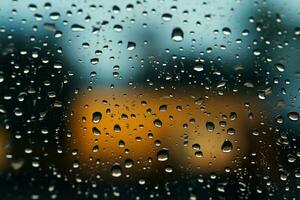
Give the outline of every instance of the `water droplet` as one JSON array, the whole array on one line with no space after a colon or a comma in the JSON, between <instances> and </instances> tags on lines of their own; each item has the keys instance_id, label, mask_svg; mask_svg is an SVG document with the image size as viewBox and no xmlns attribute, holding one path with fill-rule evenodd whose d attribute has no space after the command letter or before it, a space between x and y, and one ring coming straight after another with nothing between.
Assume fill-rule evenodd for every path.
<instances>
[{"instance_id":1,"label":"water droplet","mask_svg":"<svg viewBox=\"0 0 300 200\"><path fill-rule=\"evenodd\" d=\"M92 120L94 124L95 122L95 124L100 122L101 118L102 118L102 114L99 112L94 112L92 116Z\"/></svg>"},{"instance_id":2,"label":"water droplet","mask_svg":"<svg viewBox=\"0 0 300 200\"><path fill-rule=\"evenodd\" d=\"M196 151L195 154L196 157L199 158L203 157L203 152L201 151Z\"/></svg>"},{"instance_id":3,"label":"water droplet","mask_svg":"<svg viewBox=\"0 0 300 200\"><path fill-rule=\"evenodd\" d=\"M159 128L162 127L162 123L161 120L157 119L155 119L154 122L153 122L155 126Z\"/></svg>"},{"instance_id":4,"label":"water droplet","mask_svg":"<svg viewBox=\"0 0 300 200\"><path fill-rule=\"evenodd\" d=\"M92 65L96 65L99 61L99 58L92 58L90 61L90 62Z\"/></svg>"},{"instance_id":5,"label":"water droplet","mask_svg":"<svg viewBox=\"0 0 300 200\"><path fill-rule=\"evenodd\" d=\"M209 121L206 123L206 127L207 131L211 132L214 131L215 127L214 123L210 121Z\"/></svg>"},{"instance_id":6,"label":"water droplet","mask_svg":"<svg viewBox=\"0 0 300 200\"><path fill-rule=\"evenodd\" d=\"M227 134L232 135L236 134L235 133L235 129L233 128L228 128L227 130Z\"/></svg>"},{"instance_id":7,"label":"water droplet","mask_svg":"<svg viewBox=\"0 0 300 200\"><path fill-rule=\"evenodd\" d=\"M99 146L97 145L95 145L92 150L94 152L98 152L99 150Z\"/></svg>"},{"instance_id":8,"label":"water droplet","mask_svg":"<svg viewBox=\"0 0 300 200\"><path fill-rule=\"evenodd\" d=\"M166 112L167 110L167 105L164 104L160 106L159 109L160 112Z\"/></svg>"},{"instance_id":9,"label":"water droplet","mask_svg":"<svg viewBox=\"0 0 300 200\"><path fill-rule=\"evenodd\" d=\"M265 91L258 91L257 94L259 99L264 100L265 100L266 96Z\"/></svg>"},{"instance_id":10,"label":"water droplet","mask_svg":"<svg viewBox=\"0 0 300 200\"><path fill-rule=\"evenodd\" d=\"M117 24L116 25L115 24L113 28L116 32L120 32L124 29L123 28L121 25Z\"/></svg>"},{"instance_id":11,"label":"water droplet","mask_svg":"<svg viewBox=\"0 0 300 200\"><path fill-rule=\"evenodd\" d=\"M93 134L96 136L100 135L101 133L99 129L95 127L93 127L92 130Z\"/></svg>"},{"instance_id":12,"label":"water droplet","mask_svg":"<svg viewBox=\"0 0 300 200\"><path fill-rule=\"evenodd\" d=\"M71 30L75 32L81 32L85 30L85 27L78 24L74 24L71 26Z\"/></svg>"},{"instance_id":13,"label":"water droplet","mask_svg":"<svg viewBox=\"0 0 300 200\"><path fill-rule=\"evenodd\" d=\"M163 21L170 21L172 19L172 15L169 13L164 13L164 15L163 13L161 17Z\"/></svg>"},{"instance_id":14,"label":"water droplet","mask_svg":"<svg viewBox=\"0 0 300 200\"><path fill-rule=\"evenodd\" d=\"M79 160L78 162L77 160L73 162L73 168L79 168L80 165Z\"/></svg>"},{"instance_id":15,"label":"water droplet","mask_svg":"<svg viewBox=\"0 0 300 200\"><path fill-rule=\"evenodd\" d=\"M121 132L121 128L119 124L115 124L113 129L115 129L113 130L117 133Z\"/></svg>"},{"instance_id":16,"label":"water droplet","mask_svg":"<svg viewBox=\"0 0 300 200\"><path fill-rule=\"evenodd\" d=\"M56 12L52 12L52 14L51 12L49 16L51 20L58 20L60 17L60 13Z\"/></svg>"},{"instance_id":17,"label":"water droplet","mask_svg":"<svg viewBox=\"0 0 300 200\"><path fill-rule=\"evenodd\" d=\"M134 50L136 47L136 43L134 42L129 41L127 45L127 49L130 51Z\"/></svg>"},{"instance_id":18,"label":"water droplet","mask_svg":"<svg viewBox=\"0 0 300 200\"><path fill-rule=\"evenodd\" d=\"M204 69L203 65L196 65L196 67L195 65L193 69L198 72L200 72L204 70Z\"/></svg>"},{"instance_id":19,"label":"water droplet","mask_svg":"<svg viewBox=\"0 0 300 200\"><path fill-rule=\"evenodd\" d=\"M119 163L114 163L111 168L111 173L113 177L120 177L122 175L122 171L121 167Z\"/></svg>"},{"instance_id":20,"label":"water droplet","mask_svg":"<svg viewBox=\"0 0 300 200\"><path fill-rule=\"evenodd\" d=\"M125 168L129 168L133 167L134 163L135 162L131 159L126 159L125 162Z\"/></svg>"},{"instance_id":21,"label":"water droplet","mask_svg":"<svg viewBox=\"0 0 300 200\"><path fill-rule=\"evenodd\" d=\"M284 65L280 63L276 63L275 66L279 72L284 72L285 70L285 69Z\"/></svg>"},{"instance_id":22,"label":"water droplet","mask_svg":"<svg viewBox=\"0 0 300 200\"><path fill-rule=\"evenodd\" d=\"M221 151L228 153L226 152L231 152L233 148L232 144L229 140L225 140L223 144L222 145L221 149L223 150Z\"/></svg>"},{"instance_id":23,"label":"water droplet","mask_svg":"<svg viewBox=\"0 0 300 200\"><path fill-rule=\"evenodd\" d=\"M288 114L288 118L292 121L298 121L299 119L299 113L295 112L289 112Z\"/></svg>"},{"instance_id":24,"label":"water droplet","mask_svg":"<svg viewBox=\"0 0 300 200\"><path fill-rule=\"evenodd\" d=\"M158 161L167 161L169 156L168 151L168 149L166 148L162 148L162 149L158 151L157 156Z\"/></svg>"},{"instance_id":25,"label":"water droplet","mask_svg":"<svg viewBox=\"0 0 300 200\"><path fill-rule=\"evenodd\" d=\"M193 144L192 147L194 150L199 151L200 149L200 145L198 144Z\"/></svg>"},{"instance_id":26,"label":"water droplet","mask_svg":"<svg viewBox=\"0 0 300 200\"><path fill-rule=\"evenodd\" d=\"M230 35L231 33L231 29L227 27L224 27L222 30L224 35Z\"/></svg>"},{"instance_id":27,"label":"water droplet","mask_svg":"<svg viewBox=\"0 0 300 200\"><path fill-rule=\"evenodd\" d=\"M176 27L178 28L174 28L172 32L172 35L171 36L173 41L179 42L183 40L184 36L184 34L182 30L183 29Z\"/></svg>"}]
</instances>

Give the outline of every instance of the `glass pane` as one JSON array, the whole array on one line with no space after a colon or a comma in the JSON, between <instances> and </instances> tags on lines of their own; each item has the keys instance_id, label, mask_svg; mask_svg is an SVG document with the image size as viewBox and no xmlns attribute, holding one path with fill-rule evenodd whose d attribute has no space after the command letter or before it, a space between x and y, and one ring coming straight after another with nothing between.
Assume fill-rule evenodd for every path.
<instances>
[{"instance_id":1,"label":"glass pane","mask_svg":"<svg viewBox=\"0 0 300 200\"><path fill-rule=\"evenodd\" d=\"M282 1L264 0L260 1L244 0L218 1L181 0L137 1L76 0L64 1L2 0L0 4L0 181L1 199L178 199L296 199L300 197L299 144L300 76L300 9L298 0Z\"/></svg>"}]
</instances>

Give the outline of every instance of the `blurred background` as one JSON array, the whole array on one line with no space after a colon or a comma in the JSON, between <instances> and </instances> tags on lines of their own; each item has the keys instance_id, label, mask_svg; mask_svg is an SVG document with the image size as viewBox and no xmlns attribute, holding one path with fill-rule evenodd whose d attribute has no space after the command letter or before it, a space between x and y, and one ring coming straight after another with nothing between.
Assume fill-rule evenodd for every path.
<instances>
[{"instance_id":1,"label":"blurred background","mask_svg":"<svg viewBox=\"0 0 300 200\"><path fill-rule=\"evenodd\" d=\"M280 1L263 0L201 1L195 0L119 1L89 0L53 1L8 0L0 2L0 181L1 199L233 199L300 199L299 143L300 41L300 0Z\"/></svg>"}]
</instances>

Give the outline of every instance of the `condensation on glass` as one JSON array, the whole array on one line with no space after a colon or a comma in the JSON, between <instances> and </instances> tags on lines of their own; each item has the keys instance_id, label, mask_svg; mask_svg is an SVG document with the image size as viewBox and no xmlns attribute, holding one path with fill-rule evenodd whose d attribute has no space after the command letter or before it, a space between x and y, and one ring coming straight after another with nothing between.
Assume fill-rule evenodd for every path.
<instances>
[{"instance_id":1,"label":"condensation on glass","mask_svg":"<svg viewBox=\"0 0 300 200\"><path fill-rule=\"evenodd\" d=\"M228 1L142 0L133 1L79 0L62 1L2 0L0 4L0 181L1 199L166 199L300 199L300 145L299 141L300 83L300 4L299 0L281 1L264 0L260 1L232 0Z\"/></svg>"}]
</instances>

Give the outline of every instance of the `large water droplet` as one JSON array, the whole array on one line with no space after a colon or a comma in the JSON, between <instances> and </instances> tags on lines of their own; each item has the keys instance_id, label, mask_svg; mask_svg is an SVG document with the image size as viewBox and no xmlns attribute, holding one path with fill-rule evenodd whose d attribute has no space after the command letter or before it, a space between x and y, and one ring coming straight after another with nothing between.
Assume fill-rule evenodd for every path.
<instances>
[{"instance_id":1,"label":"large water droplet","mask_svg":"<svg viewBox=\"0 0 300 200\"><path fill-rule=\"evenodd\" d=\"M210 121L209 121L206 123L206 127L207 131L211 132L214 131L215 127L214 123Z\"/></svg>"},{"instance_id":2,"label":"large water droplet","mask_svg":"<svg viewBox=\"0 0 300 200\"><path fill-rule=\"evenodd\" d=\"M94 112L92 116L92 119L93 123L99 123L102 117L102 114L99 112Z\"/></svg>"},{"instance_id":3,"label":"large water droplet","mask_svg":"<svg viewBox=\"0 0 300 200\"><path fill-rule=\"evenodd\" d=\"M179 42L183 40L184 36L184 34L182 30L183 29L176 27L178 28L174 28L172 32L172 36L171 36L173 41Z\"/></svg>"},{"instance_id":4,"label":"large water droplet","mask_svg":"<svg viewBox=\"0 0 300 200\"><path fill-rule=\"evenodd\" d=\"M119 163L114 163L111 168L111 172L113 177L120 177L122 175L122 171L121 167Z\"/></svg>"},{"instance_id":5,"label":"large water droplet","mask_svg":"<svg viewBox=\"0 0 300 200\"><path fill-rule=\"evenodd\" d=\"M153 122L155 126L159 128L162 127L162 121L158 119L155 119L154 122Z\"/></svg>"},{"instance_id":6,"label":"large water droplet","mask_svg":"<svg viewBox=\"0 0 300 200\"><path fill-rule=\"evenodd\" d=\"M167 110L167 105L164 104L160 106L159 109L160 112L166 112Z\"/></svg>"},{"instance_id":7,"label":"large water droplet","mask_svg":"<svg viewBox=\"0 0 300 200\"><path fill-rule=\"evenodd\" d=\"M227 27L224 27L222 30L224 35L230 35L231 33L231 29Z\"/></svg>"},{"instance_id":8,"label":"large water droplet","mask_svg":"<svg viewBox=\"0 0 300 200\"><path fill-rule=\"evenodd\" d=\"M284 72L285 70L285 69L284 65L280 63L276 63L275 66L279 72Z\"/></svg>"},{"instance_id":9,"label":"large water droplet","mask_svg":"<svg viewBox=\"0 0 300 200\"><path fill-rule=\"evenodd\" d=\"M233 147L232 143L228 140L225 140L223 144L222 145L221 149L223 150L221 151L228 153L226 152L231 152Z\"/></svg>"},{"instance_id":10,"label":"large water droplet","mask_svg":"<svg viewBox=\"0 0 300 200\"><path fill-rule=\"evenodd\" d=\"M299 120L299 113L295 112L289 112L288 114L288 118L293 121L295 121Z\"/></svg>"},{"instance_id":11,"label":"large water droplet","mask_svg":"<svg viewBox=\"0 0 300 200\"><path fill-rule=\"evenodd\" d=\"M134 42L129 41L127 45L127 49L130 51L134 50L136 47L136 43Z\"/></svg>"},{"instance_id":12,"label":"large water droplet","mask_svg":"<svg viewBox=\"0 0 300 200\"><path fill-rule=\"evenodd\" d=\"M71 30L75 32L81 32L85 30L85 27L78 24L74 24L71 26Z\"/></svg>"},{"instance_id":13,"label":"large water droplet","mask_svg":"<svg viewBox=\"0 0 300 200\"><path fill-rule=\"evenodd\" d=\"M170 21L172 19L172 15L168 13L163 13L165 14L161 14L163 15L161 16L163 21Z\"/></svg>"},{"instance_id":14,"label":"large water droplet","mask_svg":"<svg viewBox=\"0 0 300 200\"><path fill-rule=\"evenodd\" d=\"M166 148L162 148L162 149L158 151L157 156L158 161L167 161L169 156L168 153L168 149Z\"/></svg>"}]
</instances>

